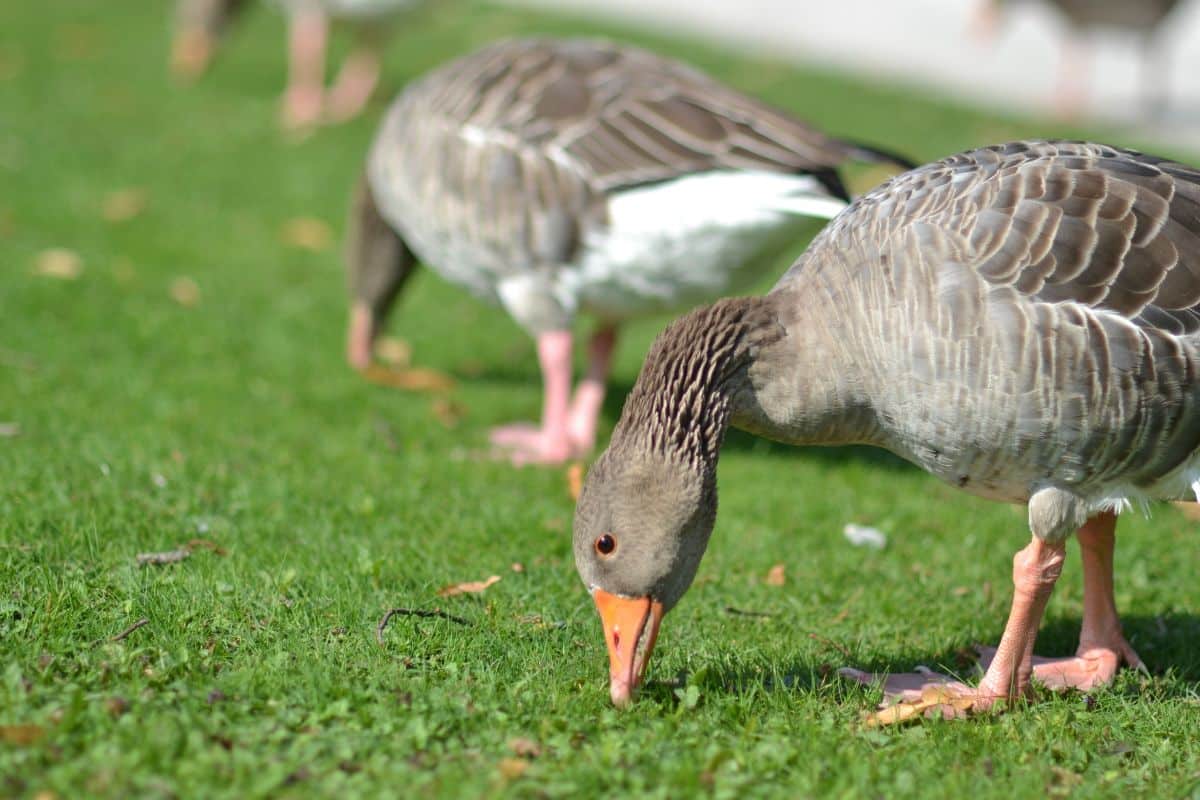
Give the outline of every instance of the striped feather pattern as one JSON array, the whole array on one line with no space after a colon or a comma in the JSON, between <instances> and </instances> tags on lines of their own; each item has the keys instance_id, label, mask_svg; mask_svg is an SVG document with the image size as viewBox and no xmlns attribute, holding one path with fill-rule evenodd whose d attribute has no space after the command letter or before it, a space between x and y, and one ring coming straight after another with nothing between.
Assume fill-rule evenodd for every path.
<instances>
[{"instance_id":1,"label":"striped feather pattern","mask_svg":"<svg viewBox=\"0 0 1200 800\"><path fill-rule=\"evenodd\" d=\"M1159 158L1091 143L1021 142L963 153L898 177L860 199L833 221L779 283L770 298L792 334L790 344L755 367L764 388L755 395L761 408L746 411L747 425L795 441L865 441L891 448L958 486L989 496L1021 501L1042 485L1064 487L1102 507L1133 498L1186 495L1200 474L1200 351L1200 172Z\"/></svg>"}]
</instances>

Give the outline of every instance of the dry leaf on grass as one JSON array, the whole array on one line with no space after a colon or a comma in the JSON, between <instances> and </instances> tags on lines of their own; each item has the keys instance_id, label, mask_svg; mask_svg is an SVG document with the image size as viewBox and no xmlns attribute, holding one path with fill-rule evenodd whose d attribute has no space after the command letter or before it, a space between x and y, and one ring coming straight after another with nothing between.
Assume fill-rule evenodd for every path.
<instances>
[{"instance_id":1,"label":"dry leaf on grass","mask_svg":"<svg viewBox=\"0 0 1200 800\"><path fill-rule=\"evenodd\" d=\"M83 271L83 264L79 255L70 249L62 248L52 248L43 251L36 256L34 271L40 275L65 280L76 280Z\"/></svg>"},{"instance_id":2,"label":"dry leaf on grass","mask_svg":"<svg viewBox=\"0 0 1200 800\"><path fill-rule=\"evenodd\" d=\"M515 573L520 573L524 572L524 565L519 562L513 562L511 565L511 570Z\"/></svg>"},{"instance_id":3,"label":"dry leaf on grass","mask_svg":"<svg viewBox=\"0 0 1200 800\"><path fill-rule=\"evenodd\" d=\"M363 375L368 381L376 384L409 391L421 391L442 392L451 390L455 385L454 379L443 373L427 368L392 369L384 366L373 365L361 371Z\"/></svg>"},{"instance_id":4,"label":"dry leaf on grass","mask_svg":"<svg viewBox=\"0 0 1200 800\"><path fill-rule=\"evenodd\" d=\"M315 252L322 252L329 248L333 239L333 231L327 223L317 218L309 217L297 217L287 221L281 228L279 233L281 241L287 245Z\"/></svg>"},{"instance_id":5,"label":"dry leaf on grass","mask_svg":"<svg viewBox=\"0 0 1200 800\"><path fill-rule=\"evenodd\" d=\"M908 702L900 702L868 715L865 721L866 727L879 727L907 722L921 717L941 715L950 718L967 716L974 702L974 698L953 693L940 686L925 686L919 700Z\"/></svg>"},{"instance_id":6,"label":"dry leaf on grass","mask_svg":"<svg viewBox=\"0 0 1200 800\"><path fill-rule=\"evenodd\" d=\"M785 584L785 564L779 563L770 568L764 579L764 583L771 586L781 586Z\"/></svg>"},{"instance_id":7,"label":"dry leaf on grass","mask_svg":"<svg viewBox=\"0 0 1200 800\"><path fill-rule=\"evenodd\" d=\"M566 471L566 476L568 491L570 496L574 501L578 501L582 489L584 474L583 464L577 462L570 465Z\"/></svg>"},{"instance_id":8,"label":"dry leaf on grass","mask_svg":"<svg viewBox=\"0 0 1200 800\"><path fill-rule=\"evenodd\" d=\"M498 761L498 768L503 778L507 780L514 780L520 778L528 768L529 762L525 760L517 758L505 758Z\"/></svg>"},{"instance_id":9,"label":"dry leaf on grass","mask_svg":"<svg viewBox=\"0 0 1200 800\"><path fill-rule=\"evenodd\" d=\"M480 593L501 580L500 576L493 575L483 581L465 582L446 586L438 590L437 595L441 597L448 597L466 593Z\"/></svg>"},{"instance_id":10,"label":"dry leaf on grass","mask_svg":"<svg viewBox=\"0 0 1200 800\"><path fill-rule=\"evenodd\" d=\"M411 363L412 349L410 344L405 340L393 337L381 337L375 341L374 354L381 361L393 367L406 367Z\"/></svg>"},{"instance_id":11,"label":"dry leaf on grass","mask_svg":"<svg viewBox=\"0 0 1200 800\"><path fill-rule=\"evenodd\" d=\"M187 277L178 277L171 282L169 289L169 294L174 301L185 307L195 307L201 300L201 289L195 281Z\"/></svg>"},{"instance_id":12,"label":"dry leaf on grass","mask_svg":"<svg viewBox=\"0 0 1200 800\"><path fill-rule=\"evenodd\" d=\"M45 731L41 726L30 724L15 724L13 725L0 725L0 741L10 744L21 746L26 746L36 743L44 737Z\"/></svg>"},{"instance_id":13,"label":"dry leaf on grass","mask_svg":"<svg viewBox=\"0 0 1200 800\"><path fill-rule=\"evenodd\" d=\"M431 402L431 409L434 415L443 426L449 429L455 428L466 414L465 407L460 404L446 398L438 397Z\"/></svg>"},{"instance_id":14,"label":"dry leaf on grass","mask_svg":"<svg viewBox=\"0 0 1200 800\"><path fill-rule=\"evenodd\" d=\"M1177 501L1172 504L1188 519L1194 521L1200 521L1200 504L1188 501Z\"/></svg>"},{"instance_id":15,"label":"dry leaf on grass","mask_svg":"<svg viewBox=\"0 0 1200 800\"><path fill-rule=\"evenodd\" d=\"M105 220L112 223L118 223L130 220L142 213L145 209L147 204L147 193L145 189L137 187L129 187L110 192L104 198L102 204L102 215Z\"/></svg>"},{"instance_id":16,"label":"dry leaf on grass","mask_svg":"<svg viewBox=\"0 0 1200 800\"><path fill-rule=\"evenodd\" d=\"M537 742L525 737L517 737L508 742L509 749L517 756L525 758L535 758L541 755L542 751L541 747Z\"/></svg>"}]
</instances>

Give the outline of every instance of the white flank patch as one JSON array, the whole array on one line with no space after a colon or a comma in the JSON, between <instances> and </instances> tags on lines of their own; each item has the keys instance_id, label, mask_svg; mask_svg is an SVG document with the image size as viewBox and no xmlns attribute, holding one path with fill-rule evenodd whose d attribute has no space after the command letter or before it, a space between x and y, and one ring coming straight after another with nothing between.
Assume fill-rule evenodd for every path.
<instances>
[{"instance_id":1,"label":"white flank patch","mask_svg":"<svg viewBox=\"0 0 1200 800\"><path fill-rule=\"evenodd\" d=\"M830 218L846 207L811 176L749 171L714 171L616 193L609 201L609 227L585 240L585 252L563 282L579 293L583 306L617 318L714 299L756 276L754 257L806 217Z\"/></svg>"}]
</instances>

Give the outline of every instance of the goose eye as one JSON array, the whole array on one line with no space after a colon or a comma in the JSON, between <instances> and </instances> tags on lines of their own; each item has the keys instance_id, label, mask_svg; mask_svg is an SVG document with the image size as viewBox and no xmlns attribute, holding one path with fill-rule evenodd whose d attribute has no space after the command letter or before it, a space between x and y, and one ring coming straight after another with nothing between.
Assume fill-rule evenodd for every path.
<instances>
[{"instance_id":1,"label":"goose eye","mask_svg":"<svg viewBox=\"0 0 1200 800\"><path fill-rule=\"evenodd\" d=\"M595 549L602 555L610 555L616 549L616 542L612 535L608 534L604 534L597 539L595 543Z\"/></svg>"}]
</instances>

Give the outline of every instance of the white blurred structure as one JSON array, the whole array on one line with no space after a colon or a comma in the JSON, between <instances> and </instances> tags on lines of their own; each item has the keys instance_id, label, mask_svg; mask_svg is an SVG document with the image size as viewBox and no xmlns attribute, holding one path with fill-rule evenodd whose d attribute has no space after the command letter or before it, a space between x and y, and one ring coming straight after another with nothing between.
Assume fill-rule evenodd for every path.
<instances>
[{"instance_id":1,"label":"white blurred structure","mask_svg":"<svg viewBox=\"0 0 1200 800\"><path fill-rule=\"evenodd\" d=\"M981 0L517 0L525 4L647 24L663 30L700 35L738 46L750 46L779 56L831 66L894 81L936 87L973 104L1050 111L1056 92L1063 40L1074 33L1048 3L1023 2L1006 9L999 30L991 41L983 41L971 31ZM1141 47L1137 36L1103 32L1088 37L1092 45L1085 113L1105 120L1138 125L1140 137L1159 140L1200 151L1200 0L1183 3L1163 27L1159 41L1165 52L1167 109L1162 119L1144 121Z\"/></svg>"}]
</instances>

